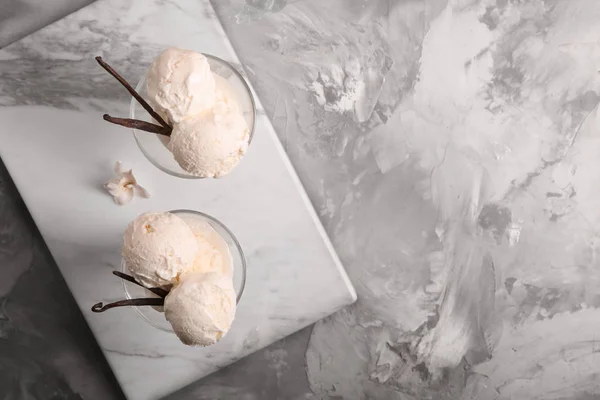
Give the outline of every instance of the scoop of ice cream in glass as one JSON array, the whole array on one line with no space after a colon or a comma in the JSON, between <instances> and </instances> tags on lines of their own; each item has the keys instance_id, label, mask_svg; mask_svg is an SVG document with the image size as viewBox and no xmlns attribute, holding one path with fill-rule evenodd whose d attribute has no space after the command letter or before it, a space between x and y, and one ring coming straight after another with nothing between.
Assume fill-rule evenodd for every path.
<instances>
[{"instance_id":1,"label":"scoop of ice cream in glass","mask_svg":"<svg viewBox=\"0 0 600 400\"><path fill-rule=\"evenodd\" d=\"M147 72L140 80L135 89L128 87L133 96L131 103L129 120L105 115L107 121L133 128L134 136L141 151L152 164L167 173L182 178L196 179L205 178L218 178L228 174L240 163L253 138L256 114L256 108L250 87L236 68L218 57L178 48L168 48L156 57ZM122 83L129 85L98 57L100 64Z\"/></svg>"},{"instance_id":2,"label":"scoop of ice cream in glass","mask_svg":"<svg viewBox=\"0 0 600 400\"><path fill-rule=\"evenodd\" d=\"M175 333L184 344L194 346L206 346L216 343L226 335L234 320L237 306L244 290L246 269L244 256L240 245L229 229L215 218L196 211L186 210L175 210L170 212L144 213L129 224L124 233L122 271L113 273L123 279L126 299L105 305L98 303L91 309L98 313L118 306L133 306L140 316L151 325L161 330Z\"/></svg>"}]
</instances>

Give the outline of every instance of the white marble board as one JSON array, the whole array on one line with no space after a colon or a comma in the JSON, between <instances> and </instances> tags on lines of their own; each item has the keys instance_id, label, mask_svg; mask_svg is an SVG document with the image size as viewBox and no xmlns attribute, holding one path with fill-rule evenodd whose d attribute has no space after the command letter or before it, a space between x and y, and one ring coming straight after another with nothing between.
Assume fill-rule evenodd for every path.
<instances>
[{"instance_id":1,"label":"white marble board","mask_svg":"<svg viewBox=\"0 0 600 400\"><path fill-rule=\"evenodd\" d=\"M129 98L119 84L94 63L93 56L101 55L134 83L160 49L173 45L210 53L240 65L208 0L156 1L101 0L0 51L0 154L122 387L129 399L149 399L162 397L328 315L355 301L356 295L259 101L255 138L246 157L232 174L220 180L181 180L165 174L150 164L138 149L129 130L103 122L102 113L127 116ZM182 208L201 210L221 220L237 235L249 261L247 283L233 328L223 341L209 348L196 349L183 346L174 335L159 331L146 324L132 309L119 309L96 315L89 310L94 303L124 298L122 285L109 271L120 268L121 235L128 222L141 212ZM121 160L153 194L152 199L136 199L129 206L117 207L102 189L102 183L111 177L114 161ZM19 69L4 69L2 61L18 61Z\"/></svg>"}]
</instances>

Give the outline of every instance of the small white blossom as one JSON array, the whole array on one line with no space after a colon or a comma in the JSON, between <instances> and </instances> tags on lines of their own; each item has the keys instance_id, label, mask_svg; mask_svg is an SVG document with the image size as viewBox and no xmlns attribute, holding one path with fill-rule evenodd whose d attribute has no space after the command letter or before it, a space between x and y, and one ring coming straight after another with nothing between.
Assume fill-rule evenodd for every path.
<instances>
[{"instance_id":1,"label":"small white blossom","mask_svg":"<svg viewBox=\"0 0 600 400\"><path fill-rule=\"evenodd\" d=\"M123 170L121 162L117 161L115 164L114 170L117 176L116 178L110 180L104 184L104 188L112 195L115 202L120 205L126 205L133 199L134 193L142 197L149 198L150 194L147 190L138 184L131 170Z\"/></svg>"}]
</instances>

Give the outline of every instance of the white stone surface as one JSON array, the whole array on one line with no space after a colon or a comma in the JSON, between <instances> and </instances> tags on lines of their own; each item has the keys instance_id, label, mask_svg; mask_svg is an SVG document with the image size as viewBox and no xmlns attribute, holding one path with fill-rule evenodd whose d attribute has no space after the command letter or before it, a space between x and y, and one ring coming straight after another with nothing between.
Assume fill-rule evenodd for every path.
<instances>
[{"instance_id":1,"label":"white stone surface","mask_svg":"<svg viewBox=\"0 0 600 400\"><path fill-rule=\"evenodd\" d=\"M111 0L98 2L0 51L0 60L10 60L20 54L19 93L1 92L0 154L119 381L129 399L156 399L326 316L355 300L354 292L261 106L253 143L241 164L232 174L220 180L191 181L174 178L153 167L140 153L129 130L103 122L101 114L127 115L125 90L96 64L92 57L101 55L130 80L136 79L162 47L175 45L213 54L237 64L237 59L207 1L152 2ZM234 232L246 253L248 264L247 285L232 329L223 341L209 348L195 349L183 346L175 336L153 329L128 308L94 315L89 309L94 303L124 298L122 285L109 271L119 268L121 237L127 223L142 211L192 208L215 216ZM116 159L133 168L139 181L153 193L151 200L136 198L130 205L118 208L100 186L112 175L112 167ZM18 96L28 94L26 103Z\"/></svg>"}]
</instances>

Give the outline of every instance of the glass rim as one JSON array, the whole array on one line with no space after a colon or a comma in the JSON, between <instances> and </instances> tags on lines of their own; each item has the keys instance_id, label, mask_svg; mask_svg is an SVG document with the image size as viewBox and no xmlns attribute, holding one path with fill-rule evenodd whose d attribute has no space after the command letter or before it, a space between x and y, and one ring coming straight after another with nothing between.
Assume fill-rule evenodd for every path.
<instances>
[{"instance_id":1,"label":"glass rim","mask_svg":"<svg viewBox=\"0 0 600 400\"><path fill-rule=\"evenodd\" d=\"M254 136L256 123L257 114L256 103L249 84L240 71L227 61L219 57L205 53L199 53L204 55L205 57L228 66L233 73L242 83L249 97L251 105L252 125L249 129L248 147L251 144ZM191 174L173 171L162 165L151 156L144 148L137 135L138 130L132 128L133 135L137 145L143 154L155 167L168 174L179 178L192 180L203 179L207 179L209 178L195 176ZM135 109L138 104L136 99L132 95L130 102L130 118L135 119ZM147 69L146 71L140 78L134 89L139 93L146 80Z\"/></svg>"},{"instance_id":2,"label":"glass rim","mask_svg":"<svg viewBox=\"0 0 600 400\"><path fill-rule=\"evenodd\" d=\"M236 307L240 304L241 299L245 289L247 272L247 267L245 255L239 242L230 229L223 223L216 218L200 211L185 209L176 209L167 212L174 214L196 214L214 223L224 230L229 235L235 246L240 256L241 281L239 293L236 293ZM173 331L156 325L141 311L140 307L135 306L131 307L150 325L162 331L172 333ZM131 299L133 298L127 289L127 285L128 281L121 280L126 299ZM121 259L121 270L126 273L128 272L125 260L122 256Z\"/></svg>"}]
</instances>

